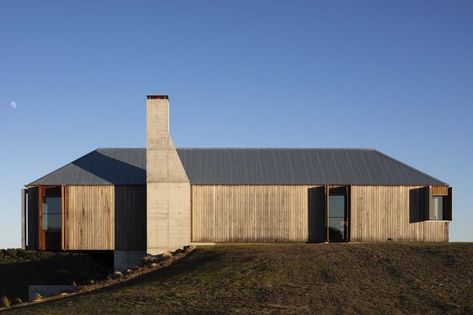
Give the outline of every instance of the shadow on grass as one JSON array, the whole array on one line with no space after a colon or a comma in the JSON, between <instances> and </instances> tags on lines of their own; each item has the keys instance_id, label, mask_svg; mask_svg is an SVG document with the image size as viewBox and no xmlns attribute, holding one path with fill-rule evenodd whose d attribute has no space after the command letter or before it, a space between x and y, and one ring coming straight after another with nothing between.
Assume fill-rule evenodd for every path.
<instances>
[{"instance_id":1,"label":"shadow on grass","mask_svg":"<svg viewBox=\"0 0 473 315\"><path fill-rule=\"evenodd\" d=\"M65 299L72 301L88 296L100 293L110 293L122 289L140 285L138 286L154 283L157 281L162 282L169 280L176 276L184 276L208 264L214 263L220 259L221 254L215 253L204 253L195 251L190 253L185 257L168 266L158 270L147 273L130 280L111 286L102 288L70 297ZM34 307L34 304L21 309ZM53 304L55 301L51 301Z\"/></svg>"},{"instance_id":2,"label":"shadow on grass","mask_svg":"<svg viewBox=\"0 0 473 315\"><path fill-rule=\"evenodd\" d=\"M9 263L0 264L0 296L7 295L13 302L17 297L26 302L28 296L28 286L35 284L53 285L60 284L70 284L74 282L78 284L85 283L90 280L100 279L106 275L107 269L106 263L97 261L88 254L72 253L65 254L61 253L56 254L52 253L46 253L44 258L38 258L38 260Z\"/></svg>"},{"instance_id":3,"label":"shadow on grass","mask_svg":"<svg viewBox=\"0 0 473 315\"><path fill-rule=\"evenodd\" d=\"M81 296L98 293L99 292L110 292L137 285L145 285L158 281L162 282L167 281L177 276L184 276L200 268L206 267L205 265L214 263L218 261L222 255L218 253L209 252L193 251L183 258L166 267L158 270L147 273L122 283L109 287L107 287L83 294Z\"/></svg>"}]
</instances>

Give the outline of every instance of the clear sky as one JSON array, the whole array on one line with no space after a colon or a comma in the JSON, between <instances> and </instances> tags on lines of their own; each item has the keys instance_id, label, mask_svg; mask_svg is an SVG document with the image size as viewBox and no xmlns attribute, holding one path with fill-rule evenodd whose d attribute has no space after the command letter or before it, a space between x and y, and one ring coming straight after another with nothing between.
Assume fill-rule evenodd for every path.
<instances>
[{"instance_id":1,"label":"clear sky","mask_svg":"<svg viewBox=\"0 0 473 315\"><path fill-rule=\"evenodd\" d=\"M473 240L473 1L264 1L8 1L0 1L0 248L20 246L20 190L23 185L99 147L145 147L145 95L150 94L169 94L171 103L171 132L177 146L298 147L373 147L447 182L454 187L454 220L450 227L451 240Z\"/></svg>"}]
</instances>

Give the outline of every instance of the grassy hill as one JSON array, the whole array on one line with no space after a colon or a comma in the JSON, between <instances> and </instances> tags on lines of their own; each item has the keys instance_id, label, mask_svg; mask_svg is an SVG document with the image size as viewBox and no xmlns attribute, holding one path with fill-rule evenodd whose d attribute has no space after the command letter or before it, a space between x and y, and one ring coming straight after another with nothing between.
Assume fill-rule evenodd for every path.
<instances>
[{"instance_id":1,"label":"grassy hill","mask_svg":"<svg viewBox=\"0 0 473 315\"><path fill-rule=\"evenodd\" d=\"M187 257L166 268L146 275L115 287L84 295L13 310L11 314L71 314L190 313L226 313L230 312L251 313L354 313L473 313L473 244L406 244L387 243L381 244L288 244L219 246L198 248Z\"/></svg>"}]
</instances>

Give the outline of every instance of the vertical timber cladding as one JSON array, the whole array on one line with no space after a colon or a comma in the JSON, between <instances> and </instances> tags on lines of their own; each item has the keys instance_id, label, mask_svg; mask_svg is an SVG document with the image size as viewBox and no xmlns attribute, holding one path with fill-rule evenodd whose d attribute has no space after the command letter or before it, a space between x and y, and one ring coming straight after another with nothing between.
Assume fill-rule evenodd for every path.
<instances>
[{"instance_id":1,"label":"vertical timber cladding","mask_svg":"<svg viewBox=\"0 0 473 315\"><path fill-rule=\"evenodd\" d=\"M105 186L65 186L64 190L65 194L64 225L64 244L63 248L66 250L113 250L115 245L115 192L113 184Z\"/></svg>"},{"instance_id":2,"label":"vertical timber cladding","mask_svg":"<svg viewBox=\"0 0 473 315\"><path fill-rule=\"evenodd\" d=\"M413 222L410 218L410 211L415 210L410 202L410 194L411 190L419 190L420 186L351 186L351 223L350 236L352 241L386 241L390 239L394 241L415 241L438 242L448 242L448 222L442 221L419 221ZM425 208L425 202L418 205ZM422 202L420 198L418 202Z\"/></svg>"},{"instance_id":3,"label":"vertical timber cladding","mask_svg":"<svg viewBox=\"0 0 473 315\"><path fill-rule=\"evenodd\" d=\"M314 186L296 185L285 186L263 185L192 185L192 242L309 242L309 189Z\"/></svg>"},{"instance_id":4,"label":"vertical timber cladding","mask_svg":"<svg viewBox=\"0 0 473 315\"><path fill-rule=\"evenodd\" d=\"M147 109L147 141L146 160L147 168L147 253L156 254L182 247L190 243L190 184L187 176L169 132L169 102L167 96L148 96L146 105Z\"/></svg>"},{"instance_id":5,"label":"vertical timber cladding","mask_svg":"<svg viewBox=\"0 0 473 315\"><path fill-rule=\"evenodd\" d=\"M115 250L146 250L146 185L141 185L139 186L115 186Z\"/></svg>"}]
</instances>

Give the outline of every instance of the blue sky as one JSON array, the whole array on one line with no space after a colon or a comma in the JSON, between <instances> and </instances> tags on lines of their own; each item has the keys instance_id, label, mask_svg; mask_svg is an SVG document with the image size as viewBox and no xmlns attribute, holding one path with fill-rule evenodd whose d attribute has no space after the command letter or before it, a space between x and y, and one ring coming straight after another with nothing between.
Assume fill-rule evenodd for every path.
<instances>
[{"instance_id":1,"label":"blue sky","mask_svg":"<svg viewBox=\"0 0 473 315\"><path fill-rule=\"evenodd\" d=\"M414 1L403 1L32 1L0 1L0 222L0 248L20 246L20 190L23 185L98 147L143 147L145 143L145 95L150 94L169 94L171 102L171 130L176 146L299 147L374 147L454 186L454 220L450 227L451 240L473 240L472 182L473 174L473 1Z\"/></svg>"}]
</instances>

